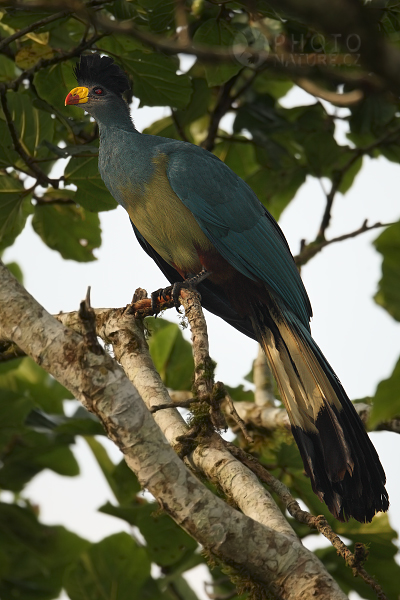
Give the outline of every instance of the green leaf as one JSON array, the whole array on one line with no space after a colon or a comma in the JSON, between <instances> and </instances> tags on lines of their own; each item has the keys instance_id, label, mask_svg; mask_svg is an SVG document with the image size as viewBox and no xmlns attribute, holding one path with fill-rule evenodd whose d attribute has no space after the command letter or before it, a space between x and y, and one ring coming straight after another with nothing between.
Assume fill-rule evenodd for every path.
<instances>
[{"instance_id":1,"label":"green leaf","mask_svg":"<svg viewBox=\"0 0 400 600\"><path fill-rule=\"evenodd\" d=\"M17 53L15 57L16 66L22 70L26 70L31 68L37 64L41 58L45 60L53 57L53 50L50 46L33 42L32 44L23 46Z\"/></svg>"},{"instance_id":2,"label":"green leaf","mask_svg":"<svg viewBox=\"0 0 400 600\"><path fill-rule=\"evenodd\" d=\"M217 143L214 149L214 154L229 166L237 175L245 180L258 170L258 163L256 159L255 150L253 144L246 142L246 138L242 137L243 142L224 141Z\"/></svg>"},{"instance_id":3,"label":"green leaf","mask_svg":"<svg viewBox=\"0 0 400 600\"><path fill-rule=\"evenodd\" d=\"M112 4L108 6L108 10L119 20L125 20L133 18L137 13L136 9L132 2L125 0L115 0Z\"/></svg>"},{"instance_id":4,"label":"green leaf","mask_svg":"<svg viewBox=\"0 0 400 600\"><path fill-rule=\"evenodd\" d=\"M98 161L97 157L72 157L65 170L64 176L66 184L75 184L78 188L76 195L76 201L84 208L90 211L95 212L111 210L116 208L117 204L107 189L100 176L98 169Z\"/></svg>"},{"instance_id":5,"label":"green leaf","mask_svg":"<svg viewBox=\"0 0 400 600\"><path fill-rule=\"evenodd\" d=\"M49 151L41 142L46 139L52 143L54 135L54 126L55 122L49 113L42 110L38 110L33 104L33 99L29 93L21 93L9 92L7 95L8 108L20 142L26 152L32 157L38 159L48 158L50 155ZM0 165L9 166L14 163L26 170L27 168L26 164L12 148L12 141L5 122L5 117L1 113L2 126L0 130L5 136L2 141L2 149L0 153ZM51 166L51 162L39 166L47 172Z\"/></svg>"},{"instance_id":6,"label":"green leaf","mask_svg":"<svg viewBox=\"0 0 400 600\"><path fill-rule=\"evenodd\" d=\"M30 202L31 194L25 190L21 181L7 174L0 173L0 250L12 245L16 238L24 228L28 215L34 210Z\"/></svg>"},{"instance_id":7,"label":"green leaf","mask_svg":"<svg viewBox=\"0 0 400 600\"><path fill-rule=\"evenodd\" d=\"M151 334L148 342L151 355L156 368L160 374L166 386L175 390L191 390L194 365L190 343L185 340L178 325L174 324L162 319L155 319L150 317L145 320Z\"/></svg>"},{"instance_id":8,"label":"green leaf","mask_svg":"<svg viewBox=\"0 0 400 600\"><path fill-rule=\"evenodd\" d=\"M165 137L171 139L175 139L179 140L181 139L174 123L171 117L165 117L154 122L148 127L143 130L143 133L149 135L155 135L161 137Z\"/></svg>"},{"instance_id":9,"label":"green leaf","mask_svg":"<svg viewBox=\"0 0 400 600\"><path fill-rule=\"evenodd\" d=\"M53 204L47 205L36 205L32 223L33 228L47 246L59 252L63 258L84 262L97 260L92 251L101 246L101 232L98 214L88 211L83 208L72 205Z\"/></svg>"},{"instance_id":10,"label":"green leaf","mask_svg":"<svg viewBox=\"0 0 400 600\"><path fill-rule=\"evenodd\" d=\"M192 80L193 92L190 101L186 107L186 108L176 111L176 117L179 123L184 127L205 115L207 115L208 107L211 97L211 92L204 78L193 78Z\"/></svg>"},{"instance_id":11,"label":"green leaf","mask_svg":"<svg viewBox=\"0 0 400 600\"><path fill-rule=\"evenodd\" d=\"M31 411L34 405L32 400L10 390L0 387L0 445L1 455L5 451L12 440L25 431L25 421L28 415Z\"/></svg>"},{"instance_id":12,"label":"green leaf","mask_svg":"<svg viewBox=\"0 0 400 600\"><path fill-rule=\"evenodd\" d=\"M135 598L140 598L140 590L150 576L150 561L147 556L145 549L139 548L134 540L127 533L119 533L106 538L100 542L91 546L84 552L79 560L67 570L64 580L64 586L71 600L103 600L107 599L120 600L131 600Z\"/></svg>"},{"instance_id":13,"label":"green leaf","mask_svg":"<svg viewBox=\"0 0 400 600\"><path fill-rule=\"evenodd\" d=\"M125 520L129 523L138 527L146 541L146 546L150 559L154 562L163 567L171 566L180 562L195 552L197 548L197 543L166 514L158 512L158 505L152 503L139 506L127 507L128 506L116 507L108 503L99 510L102 512L116 516Z\"/></svg>"},{"instance_id":14,"label":"green leaf","mask_svg":"<svg viewBox=\"0 0 400 600\"><path fill-rule=\"evenodd\" d=\"M45 69L39 70L34 77L34 83L37 91L40 97L51 105L60 109L65 116L77 118L77 111L76 107L70 106L64 106L65 97L76 85L76 80L73 74L73 69L76 59L53 65Z\"/></svg>"},{"instance_id":15,"label":"green leaf","mask_svg":"<svg viewBox=\"0 0 400 600\"><path fill-rule=\"evenodd\" d=\"M254 402L254 392L251 390L246 390L242 384L238 386L233 388L227 385L226 388L233 400L237 401L241 401Z\"/></svg>"},{"instance_id":16,"label":"green leaf","mask_svg":"<svg viewBox=\"0 0 400 600\"><path fill-rule=\"evenodd\" d=\"M273 172L270 168L261 168L255 173L246 179L246 181L256 194L260 200L277 220L282 212L293 198L299 188L305 181L307 172L302 166L294 166L290 169L282 168Z\"/></svg>"},{"instance_id":17,"label":"green leaf","mask_svg":"<svg viewBox=\"0 0 400 600\"><path fill-rule=\"evenodd\" d=\"M30 398L45 411L49 413L54 413L63 414L63 408L62 401L73 398L70 392L39 366L30 358L27 357L7 363L0 364L0 387L9 389L20 394Z\"/></svg>"},{"instance_id":18,"label":"green leaf","mask_svg":"<svg viewBox=\"0 0 400 600\"><path fill-rule=\"evenodd\" d=\"M361 156L355 160L351 167L347 169L343 177L339 186L338 191L344 195L351 187L357 174L359 173L363 164L363 156ZM344 152L340 160L344 160L350 153ZM335 165L335 169L340 168L341 165L337 162Z\"/></svg>"},{"instance_id":19,"label":"green leaf","mask_svg":"<svg viewBox=\"0 0 400 600\"><path fill-rule=\"evenodd\" d=\"M4 55L0 55L0 81L2 82L11 80L17 75L16 70L14 62L10 59Z\"/></svg>"},{"instance_id":20,"label":"green leaf","mask_svg":"<svg viewBox=\"0 0 400 600\"><path fill-rule=\"evenodd\" d=\"M122 459L114 468L111 474L111 477L113 481L113 489L117 499L120 504L127 504L134 501L136 499L136 495L142 490L141 486L135 474L128 467L124 459Z\"/></svg>"},{"instance_id":21,"label":"green leaf","mask_svg":"<svg viewBox=\"0 0 400 600\"><path fill-rule=\"evenodd\" d=\"M352 107L352 114L349 121L351 133L348 137L356 142L367 143L373 140L373 136L378 136L382 134L384 130L395 115L396 111L396 105L385 95L372 94L366 96L363 100Z\"/></svg>"},{"instance_id":22,"label":"green leaf","mask_svg":"<svg viewBox=\"0 0 400 600\"><path fill-rule=\"evenodd\" d=\"M378 291L375 296L375 301L381 306L386 309L393 318L400 322L400 221L386 228L374 242L375 248L383 255L382 270L382 277L379 283Z\"/></svg>"},{"instance_id":23,"label":"green leaf","mask_svg":"<svg viewBox=\"0 0 400 600\"><path fill-rule=\"evenodd\" d=\"M395 417L400 417L400 358L389 378L380 382L377 387L373 401L373 406L369 420L369 425L372 429L379 423L387 421Z\"/></svg>"},{"instance_id":24,"label":"green leaf","mask_svg":"<svg viewBox=\"0 0 400 600\"><path fill-rule=\"evenodd\" d=\"M175 20L175 16L176 4L175 0L139 0L139 4L147 10L147 16L149 25L151 30L156 33L161 33L170 29L174 26Z\"/></svg>"},{"instance_id":25,"label":"green leaf","mask_svg":"<svg viewBox=\"0 0 400 600\"><path fill-rule=\"evenodd\" d=\"M20 267L15 261L11 263L4 264L7 268L18 281L22 286L23 284L23 275L22 271Z\"/></svg>"},{"instance_id":26,"label":"green leaf","mask_svg":"<svg viewBox=\"0 0 400 600\"><path fill-rule=\"evenodd\" d=\"M106 479L118 502L122 503L134 501L136 494L142 489L135 475L126 465L124 460L117 465L112 462L106 450L102 444L93 437L84 437L98 463Z\"/></svg>"},{"instance_id":27,"label":"green leaf","mask_svg":"<svg viewBox=\"0 0 400 600\"><path fill-rule=\"evenodd\" d=\"M32 508L0 503L0 548L6 553L7 559L5 563L1 558L0 579L0 597L4 600L14 600L18 597L22 600L50 600L58 597L61 591L63 575L66 568L89 545L85 540L61 527L50 527L40 524Z\"/></svg>"},{"instance_id":28,"label":"green leaf","mask_svg":"<svg viewBox=\"0 0 400 600\"><path fill-rule=\"evenodd\" d=\"M279 99L287 94L293 86L293 82L287 79L283 75L280 79L276 72L266 70L258 75L254 82L253 89L260 94L267 94L276 99Z\"/></svg>"},{"instance_id":29,"label":"green leaf","mask_svg":"<svg viewBox=\"0 0 400 600\"><path fill-rule=\"evenodd\" d=\"M198 600L198 597L188 583L184 577L180 576L173 579L173 590L178 597L187 600Z\"/></svg>"},{"instance_id":30,"label":"green leaf","mask_svg":"<svg viewBox=\"0 0 400 600\"><path fill-rule=\"evenodd\" d=\"M208 20L198 28L193 38L196 44L215 46L214 47L230 48L235 45L240 45L247 46L247 41L244 34L222 19L213 18ZM221 63L214 65L208 62L205 66L205 71L206 77L209 87L221 85L229 80L240 71L244 67L232 56L232 63Z\"/></svg>"},{"instance_id":31,"label":"green leaf","mask_svg":"<svg viewBox=\"0 0 400 600\"><path fill-rule=\"evenodd\" d=\"M128 55L123 57L123 62L127 72L131 74L133 78L133 94L140 99L140 106L170 106L176 108L185 108L190 101L192 90L190 79L188 75L179 75L176 73L178 66L177 61L170 57L165 56L161 54L150 54L135 50Z\"/></svg>"}]
</instances>

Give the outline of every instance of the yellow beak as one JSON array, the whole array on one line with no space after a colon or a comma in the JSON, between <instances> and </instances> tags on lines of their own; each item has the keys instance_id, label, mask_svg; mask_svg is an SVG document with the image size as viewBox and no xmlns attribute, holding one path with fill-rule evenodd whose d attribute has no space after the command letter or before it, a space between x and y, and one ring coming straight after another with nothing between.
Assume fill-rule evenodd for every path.
<instances>
[{"instance_id":1,"label":"yellow beak","mask_svg":"<svg viewBox=\"0 0 400 600\"><path fill-rule=\"evenodd\" d=\"M86 87L76 87L70 91L65 100L65 105L74 105L88 102L88 97L89 89Z\"/></svg>"}]
</instances>

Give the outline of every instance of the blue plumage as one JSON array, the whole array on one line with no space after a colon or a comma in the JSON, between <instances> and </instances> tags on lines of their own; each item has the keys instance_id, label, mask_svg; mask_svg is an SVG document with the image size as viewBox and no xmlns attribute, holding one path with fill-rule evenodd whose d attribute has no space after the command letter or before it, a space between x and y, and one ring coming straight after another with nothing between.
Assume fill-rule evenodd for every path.
<instances>
[{"instance_id":1,"label":"blue plumage","mask_svg":"<svg viewBox=\"0 0 400 600\"><path fill-rule=\"evenodd\" d=\"M314 491L338 519L343 520L353 517L360 521L370 521L378 510L387 510L389 504L385 484L385 475L374 447L371 443L355 410L334 372L311 336L310 329L311 305L282 231L248 185L215 156L191 144L138 133L132 123L128 107L121 95L128 85L125 74L107 57L92 55L82 58L76 72L79 86L67 95L66 104L81 104L98 121L100 134L99 171L113 197L127 210L140 244L173 284L204 271L209 277L199 284L203 305L245 334L258 340L265 351L290 419L293 433Z\"/></svg>"}]
</instances>

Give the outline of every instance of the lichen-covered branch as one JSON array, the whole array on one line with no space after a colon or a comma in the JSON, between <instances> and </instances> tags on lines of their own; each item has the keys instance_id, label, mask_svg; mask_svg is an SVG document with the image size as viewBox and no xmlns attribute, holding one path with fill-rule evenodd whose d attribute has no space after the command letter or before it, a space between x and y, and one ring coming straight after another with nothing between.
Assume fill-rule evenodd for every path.
<instances>
[{"instance_id":1,"label":"lichen-covered branch","mask_svg":"<svg viewBox=\"0 0 400 600\"><path fill-rule=\"evenodd\" d=\"M172 449L134 387L116 361L106 354L94 354L85 346L82 336L69 329L45 311L0 263L0 339L14 342L71 391L87 409L97 414L109 436L120 448L128 465L136 474L142 486L149 490L168 514L212 554L238 571L266 593L282 598L293 599L298 598L342 600L346 597L315 556L304 548L295 537L278 533L235 510L213 494L194 477ZM114 314L114 326L107 336L116 339L119 335L130 338L129 349L138 354L145 338L133 329L134 318L128 316L133 337L126 330L128 323L123 317L117 328ZM144 380L148 379L151 364L147 364Z\"/></svg>"}]
</instances>

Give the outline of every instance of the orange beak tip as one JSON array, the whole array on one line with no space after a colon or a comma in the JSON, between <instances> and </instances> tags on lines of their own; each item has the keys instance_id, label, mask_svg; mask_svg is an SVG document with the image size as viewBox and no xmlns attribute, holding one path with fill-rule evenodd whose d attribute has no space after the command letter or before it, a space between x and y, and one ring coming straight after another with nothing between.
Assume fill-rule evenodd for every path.
<instances>
[{"instance_id":1,"label":"orange beak tip","mask_svg":"<svg viewBox=\"0 0 400 600\"><path fill-rule=\"evenodd\" d=\"M65 100L65 106L69 105L73 105L78 104L80 99L78 95L73 95L70 93L69 92Z\"/></svg>"}]
</instances>

